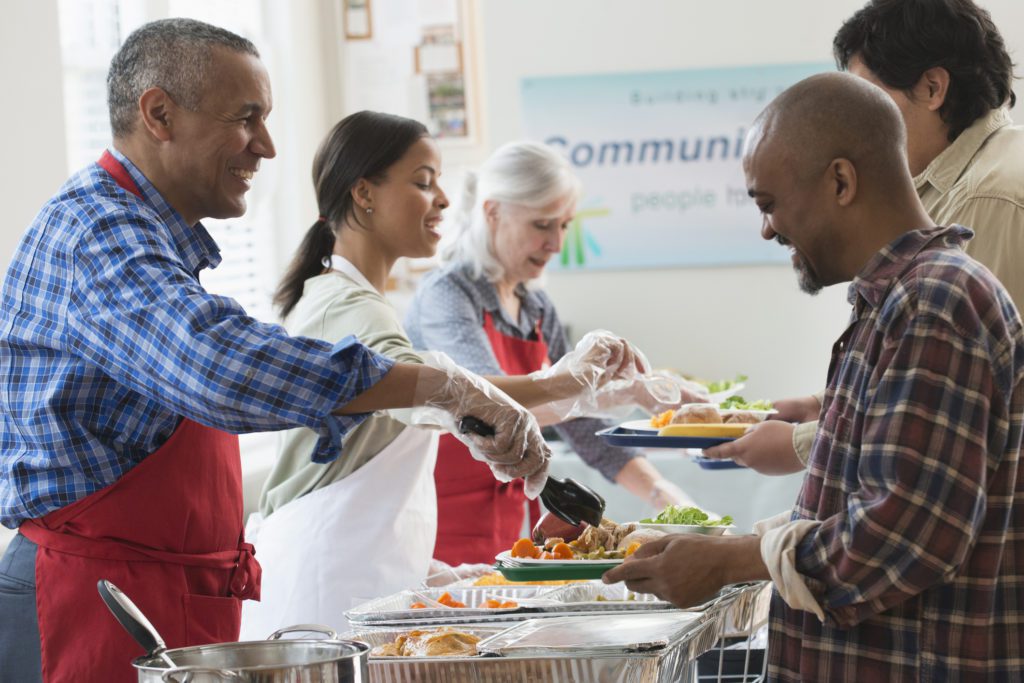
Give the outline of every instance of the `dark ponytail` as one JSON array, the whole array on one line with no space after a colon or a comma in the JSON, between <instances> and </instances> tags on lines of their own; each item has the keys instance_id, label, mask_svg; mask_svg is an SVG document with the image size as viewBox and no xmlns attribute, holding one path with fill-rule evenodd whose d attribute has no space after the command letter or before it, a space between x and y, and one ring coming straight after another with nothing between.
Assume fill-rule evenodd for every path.
<instances>
[{"instance_id":1,"label":"dark ponytail","mask_svg":"<svg viewBox=\"0 0 1024 683\"><path fill-rule=\"evenodd\" d=\"M287 316L295 306L303 293L305 281L325 271L324 258L329 259L334 249L335 237L334 231L324 217L320 217L307 232L302 241L275 293L273 303L279 310L282 318Z\"/></svg>"},{"instance_id":2,"label":"dark ponytail","mask_svg":"<svg viewBox=\"0 0 1024 683\"><path fill-rule=\"evenodd\" d=\"M325 271L324 259L329 259L334 249L336 232L348 224L363 227L351 193L361 178L375 184L385 180L387 169L402 158L412 145L429 133L421 123L407 118L370 111L362 111L341 119L321 143L313 161L313 181L321 217L308 231L277 289L273 301L284 318L292 311L302 295L306 280Z\"/></svg>"}]
</instances>

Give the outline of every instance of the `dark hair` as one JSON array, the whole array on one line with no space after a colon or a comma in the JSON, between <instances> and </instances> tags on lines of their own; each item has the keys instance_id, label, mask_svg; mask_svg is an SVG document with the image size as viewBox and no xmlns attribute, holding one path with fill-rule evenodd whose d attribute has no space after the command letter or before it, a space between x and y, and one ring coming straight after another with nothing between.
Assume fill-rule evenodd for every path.
<instances>
[{"instance_id":1,"label":"dark hair","mask_svg":"<svg viewBox=\"0 0 1024 683\"><path fill-rule=\"evenodd\" d=\"M177 105L193 111L198 107L204 93L206 81L212 60L212 47L222 47L235 52L259 57L259 53L251 41L224 29L192 19L172 18L147 23L131 33L112 59L107 77L108 110L112 132L115 138L129 134L135 126L139 98L148 88L158 87L167 92Z\"/></svg>"},{"instance_id":2,"label":"dark hair","mask_svg":"<svg viewBox=\"0 0 1024 683\"><path fill-rule=\"evenodd\" d=\"M313 181L319 209L319 218L307 232L275 293L274 302L283 316L287 316L301 297L306 280L324 271L323 259L331 257L334 247L336 231L349 219L362 226L351 192L361 178L376 184L386 179L386 170L402 158L413 144L429 134L424 125L412 119L377 112L361 111L345 118L336 124L319 146L313 162Z\"/></svg>"},{"instance_id":3,"label":"dark hair","mask_svg":"<svg viewBox=\"0 0 1024 683\"><path fill-rule=\"evenodd\" d=\"M1010 108L1016 103L1012 89L1013 65L1004 42L989 13L969 0L872 0L845 22L834 37L833 50L837 65L844 70L855 55L888 87L909 92L927 69L943 67L950 75L948 93L939 113L949 128L949 140L953 141L978 118L1009 101Z\"/></svg>"}]
</instances>

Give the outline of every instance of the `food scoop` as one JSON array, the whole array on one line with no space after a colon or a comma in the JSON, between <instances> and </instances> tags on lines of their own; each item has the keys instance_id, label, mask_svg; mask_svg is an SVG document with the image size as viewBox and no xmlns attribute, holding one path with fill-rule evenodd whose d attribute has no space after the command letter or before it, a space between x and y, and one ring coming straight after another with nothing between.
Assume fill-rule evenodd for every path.
<instances>
[{"instance_id":1,"label":"food scoop","mask_svg":"<svg viewBox=\"0 0 1024 683\"><path fill-rule=\"evenodd\" d=\"M572 525L577 525L584 522L596 527L600 525L606 505L605 500L595 491L571 478L559 479L549 476L540 495L541 500L547 509L564 521ZM485 437L493 436L495 432L494 427L474 416L465 416L459 420L459 429L462 434L470 433Z\"/></svg>"}]
</instances>

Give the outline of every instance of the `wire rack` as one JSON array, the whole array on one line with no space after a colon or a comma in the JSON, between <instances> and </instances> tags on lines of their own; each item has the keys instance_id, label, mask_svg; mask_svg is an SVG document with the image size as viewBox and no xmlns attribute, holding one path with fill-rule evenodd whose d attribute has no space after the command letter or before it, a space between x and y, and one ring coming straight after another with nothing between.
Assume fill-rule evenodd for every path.
<instances>
[{"instance_id":1,"label":"wire rack","mask_svg":"<svg viewBox=\"0 0 1024 683\"><path fill-rule=\"evenodd\" d=\"M727 608L719 621L721 628L715 645L698 658L694 680L700 683L757 683L765 679L767 659L764 645L771 591L771 583L763 582L746 587L740 597Z\"/></svg>"}]
</instances>

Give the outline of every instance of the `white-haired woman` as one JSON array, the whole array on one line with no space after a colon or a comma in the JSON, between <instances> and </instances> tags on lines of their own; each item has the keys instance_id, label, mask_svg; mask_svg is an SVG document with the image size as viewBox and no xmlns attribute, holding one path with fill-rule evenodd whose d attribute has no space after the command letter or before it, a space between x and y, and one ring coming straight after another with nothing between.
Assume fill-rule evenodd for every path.
<instances>
[{"instance_id":1,"label":"white-haired woman","mask_svg":"<svg viewBox=\"0 0 1024 683\"><path fill-rule=\"evenodd\" d=\"M551 148L537 143L517 142L500 147L475 174L468 174L452 232L441 253L444 266L423 279L404 324L415 348L441 350L462 366L487 375L520 375L543 369L571 350L553 303L540 288L526 286L541 276L549 260L561 251L567 227L574 217L581 186L567 162ZM520 483L499 483L453 436L442 436L435 473L438 501L438 533L433 556L448 563L487 562L513 542L523 526L525 498ZM587 464L657 507L689 501L688 497L634 450L606 447L594 434L604 423L584 418L561 423L555 428Z\"/></svg>"}]
</instances>

